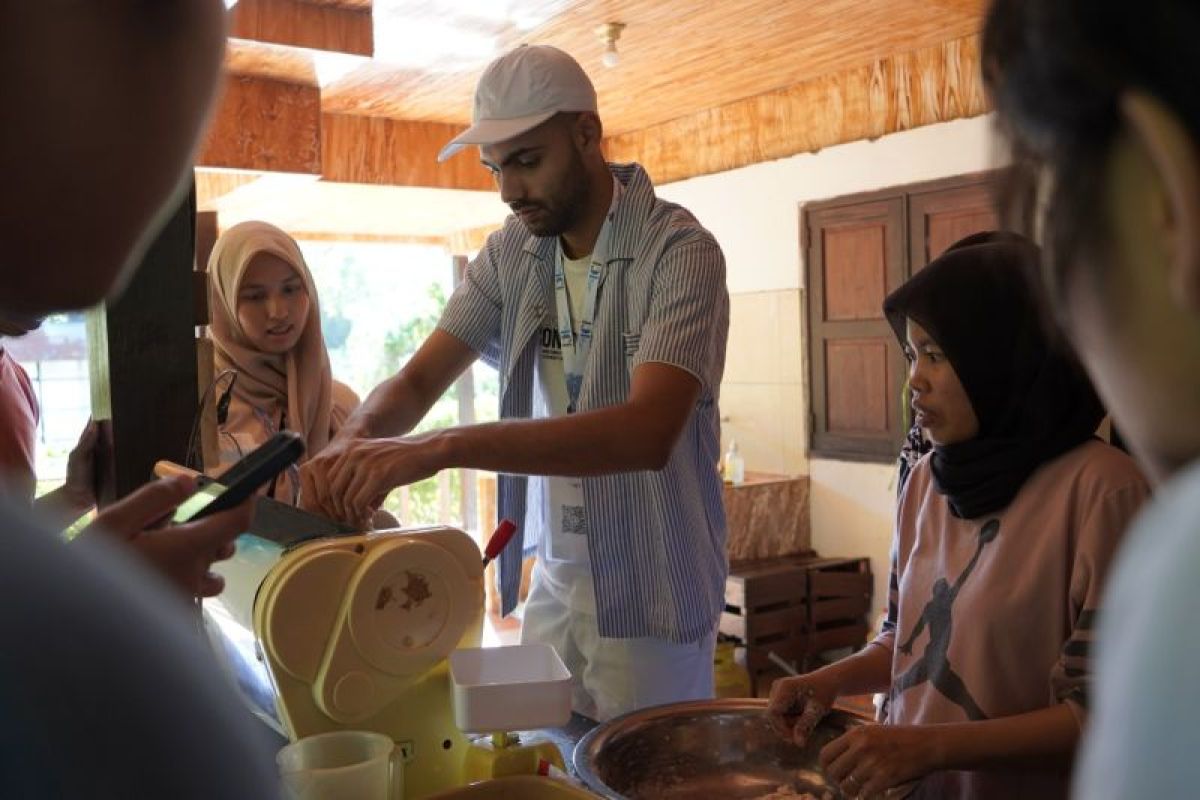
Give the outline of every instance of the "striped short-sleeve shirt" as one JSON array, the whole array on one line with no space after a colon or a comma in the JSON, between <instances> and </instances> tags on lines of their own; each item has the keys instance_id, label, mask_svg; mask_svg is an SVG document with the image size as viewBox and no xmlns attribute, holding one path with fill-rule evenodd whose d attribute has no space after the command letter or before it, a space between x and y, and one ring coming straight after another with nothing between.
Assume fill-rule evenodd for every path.
<instances>
[{"instance_id":1,"label":"striped short-sleeve shirt","mask_svg":"<svg viewBox=\"0 0 1200 800\"><path fill-rule=\"evenodd\" d=\"M665 363L689 372L701 383L701 394L663 470L617 473L583 478L588 543L600 634L612 638L652 637L681 643L695 641L713 631L724 605L726 527L719 474L719 389L724 366L729 310L724 257L714 238L682 207L656 198L649 178L639 165L609 165L624 190L613 221L607 268L598 294L591 355L586 366L579 399L580 412L626 403L635 369L645 362ZM555 237L535 237L513 216L490 236L448 304L438 327L470 345L500 372L500 418L527 418L532 415L540 331L548 310L554 309L553 268L556 250ZM499 515L524 523L500 559L500 585L505 614L516 605L522 554L533 552L543 534L540 516L528 507L528 476L499 476Z\"/></svg>"}]
</instances>

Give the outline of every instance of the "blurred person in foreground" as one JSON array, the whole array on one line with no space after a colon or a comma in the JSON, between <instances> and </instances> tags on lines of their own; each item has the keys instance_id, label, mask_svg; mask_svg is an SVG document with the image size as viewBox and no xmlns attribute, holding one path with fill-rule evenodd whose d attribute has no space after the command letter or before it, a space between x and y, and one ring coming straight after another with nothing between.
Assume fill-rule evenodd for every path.
<instances>
[{"instance_id":1,"label":"blurred person in foreground","mask_svg":"<svg viewBox=\"0 0 1200 800\"><path fill-rule=\"evenodd\" d=\"M29 374L5 347L5 339L21 337L38 329L44 320L40 317L5 316L0 312L0 492L17 502L31 504L43 518L57 529L64 528L95 505L95 478L94 459L99 427L90 419L69 454L64 484L37 497L36 450L37 429L41 418L41 410Z\"/></svg>"},{"instance_id":2,"label":"blurred person in foreground","mask_svg":"<svg viewBox=\"0 0 1200 800\"><path fill-rule=\"evenodd\" d=\"M186 798L266 798L277 794L273 765L260 734L208 651L187 605L191 596L219 592L221 582L207 571L214 560L232 554L232 541L249 521L249 505L190 524L164 529L159 525L195 488L191 479L157 480L104 510L79 541L67 544L25 507L0 498L0 627L8 642L0 659L0 704L5 722L0 738L0 793L7 797ZM0 11L0 96L5 97L5 124L0 127L0 242L0 314L27 318L92 305L119 289L176 201L215 93L222 51L224 7L218 0L122 0L101 5L47 0L35 3L7 3Z\"/></svg>"},{"instance_id":3,"label":"blurred person in foreground","mask_svg":"<svg viewBox=\"0 0 1200 800\"><path fill-rule=\"evenodd\" d=\"M1194 87L1200 64L1194 33L1200 29L1200 6L1191 0L1149 0L1133 5L1112 0L996 0L988 14L983 41L984 75L1002 127L1011 143L1020 178L1009 195L1012 217L1042 231L1047 250L1044 278L1065 329L1131 449L1158 488L1155 499L1132 528L1114 569L1099 628L1093 712L1072 791L1078 799L1194 797L1200 786L1200 692L1195 677L1200 641L1193 631L1200 608L1195 576L1200 562L1200 95Z\"/></svg>"}]
</instances>

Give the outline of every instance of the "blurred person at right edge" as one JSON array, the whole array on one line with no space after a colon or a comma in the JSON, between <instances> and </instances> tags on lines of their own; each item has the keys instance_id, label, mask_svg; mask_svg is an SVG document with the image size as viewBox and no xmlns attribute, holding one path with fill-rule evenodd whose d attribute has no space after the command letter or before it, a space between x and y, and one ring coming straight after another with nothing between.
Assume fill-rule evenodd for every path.
<instances>
[{"instance_id":1,"label":"blurred person at right edge","mask_svg":"<svg viewBox=\"0 0 1200 800\"><path fill-rule=\"evenodd\" d=\"M1195 83L1200 70L1200 5L1192 0L1148 0L1135 4L1106 0L997 0L988 13L983 40L983 74L1019 172L1003 208L1014 220L1042 233L1047 257L1043 274L1059 318L1132 451L1157 486L1156 497L1133 526L1113 570L1099 626L1093 712L1077 766L1073 791L1080 800L1195 797L1200 791L1200 691L1194 672L1200 661L1200 638L1193 633L1200 609L1196 575L1200 562L1200 96Z\"/></svg>"}]
</instances>

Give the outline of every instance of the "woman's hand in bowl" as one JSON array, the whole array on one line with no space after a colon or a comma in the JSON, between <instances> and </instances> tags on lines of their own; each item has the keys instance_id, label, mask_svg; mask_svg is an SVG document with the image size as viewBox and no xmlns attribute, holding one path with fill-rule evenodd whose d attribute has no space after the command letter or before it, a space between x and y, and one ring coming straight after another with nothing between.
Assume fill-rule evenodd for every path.
<instances>
[{"instance_id":1,"label":"woman's hand in bowl","mask_svg":"<svg viewBox=\"0 0 1200 800\"><path fill-rule=\"evenodd\" d=\"M812 732L829 711L840 692L840 686L832 673L827 669L821 669L804 675L779 679L772 685L767 712L771 724L780 734L800 747L805 746Z\"/></svg>"}]
</instances>

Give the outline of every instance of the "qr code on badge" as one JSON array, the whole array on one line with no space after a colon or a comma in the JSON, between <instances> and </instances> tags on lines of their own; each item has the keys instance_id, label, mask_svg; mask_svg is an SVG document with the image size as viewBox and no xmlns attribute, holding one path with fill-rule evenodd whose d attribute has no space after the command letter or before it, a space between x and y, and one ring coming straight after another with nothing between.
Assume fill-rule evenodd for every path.
<instances>
[{"instance_id":1,"label":"qr code on badge","mask_svg":"<svg viewBox=\"0 0 1200 800\"><path fill-rule=\"evenodd\" d=\"M584 514L584 508L581 506L564 506L561 507L562 513L562 523L561 528L564 533L582 535L586 534L586 522Z\"/></svg>"}]
</instances>

